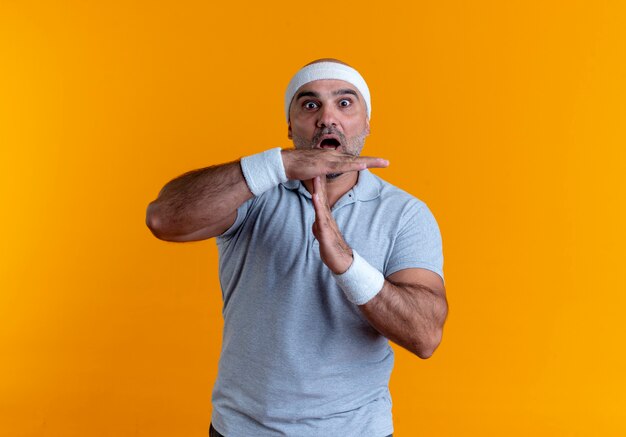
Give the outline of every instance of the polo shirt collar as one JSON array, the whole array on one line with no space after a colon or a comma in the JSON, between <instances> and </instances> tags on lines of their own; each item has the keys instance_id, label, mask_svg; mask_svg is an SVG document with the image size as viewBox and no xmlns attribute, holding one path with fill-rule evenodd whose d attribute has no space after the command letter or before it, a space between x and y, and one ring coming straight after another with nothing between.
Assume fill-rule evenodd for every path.
<instances>
[{"instance_id":1,"label":"polo shirt collar","mask_svg":"<svg viewBox=\"0 0 626 437\"><path fill-rule=\"evenodd\" d=\"M355 200L364 201L372 200L380 196L381 182L367 169L359 171L359 177L356 185L350 191L354 193L355 197ZM297 190L302 194L309 198L312 197L304 185L300 180L289 180L280 184L286 188L292 190Z\"/></svg>"}]
</instances>

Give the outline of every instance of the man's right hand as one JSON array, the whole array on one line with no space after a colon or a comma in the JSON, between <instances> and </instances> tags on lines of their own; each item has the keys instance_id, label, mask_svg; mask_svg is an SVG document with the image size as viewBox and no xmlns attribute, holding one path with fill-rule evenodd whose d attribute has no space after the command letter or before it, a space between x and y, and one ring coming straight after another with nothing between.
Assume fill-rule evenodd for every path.
<instances>
[{"instance_id":1,"label":"man's right hand","mask_svg":"<svg viewBox=\"0 0 626 437\"><path fill-rule=\"evenodd\" d=\"M362 170L366 168L386 168L390 163L385 159L373 157L359 156L339 152L329 149L284 149L281 152L286 175L289 180L308 180L318 176L335 173L342 173Z\"/></svg>"}]
</instances>

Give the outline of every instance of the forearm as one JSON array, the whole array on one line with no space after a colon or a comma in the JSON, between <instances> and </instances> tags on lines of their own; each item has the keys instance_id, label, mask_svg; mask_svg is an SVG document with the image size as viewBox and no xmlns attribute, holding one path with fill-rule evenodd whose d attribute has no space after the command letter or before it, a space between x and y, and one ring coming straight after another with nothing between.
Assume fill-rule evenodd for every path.
<instances>
[{"instance_id":1,"label":"forearm","mask_svg":"<svg viewBox=\"0 0 626 437\"><path fill-rule=\"evenodd\" d=\"M209 228L213 225L217 225L226 218L234 213L239 206L253 196L248 187L243 176L239 160L228 163L209 167L188 172L167 183L160 192L157 199L148 205L147 218L151 229L156 229L164 235L179 235L188 234L202 228Z\"/></svg>"},{"instance_id":2,"label":"forearm","mask_svg":"<svg viewBox=\"0 0 626 437\"><path fill-rule=\"evenodd\" d=\"M312 230L319 243L320 256L322 261L330 270L349 301L357 305L375 329L391 340L422 358L430 357L441 341L443 325L447 316L447 303L443 283L435 289L428 288L437 282L435 273L425 274L414 269L405 269L394 273L385 279L380 271L378 271L347 245L332 215L326 193L326 182L317 176L313 181L313 191L312 196L316 217Z\"/></svg>"},{"instance_id":3,"label":"forearm","mask_svg":"<svg viewBox=\"0 0 626 437\"><path fill-rule=\"evenodd\" d=\"M146 224L157 237L171 241L192 241L214 237L226 230L235 221L237 208L250 198L276 186L279 182L291 179L303 180L322 174L337 172L357 171L369 167L383 167L389 164L385 160L371 157L358 157L329 150L289 150L283 151L277 147L258 154L245 157L238 161L188 172L166 184L161 191L157 199L149 204L146 216Z\"/></svg>"},{"instance_id":4,"label":"forearm","mask_svg":"<svg viewBox=\"0 0 626 437\"><path fill-rule=\"evenodd\" d=\"M384 336L422 358L430 357L441 341L443 325L447 316L447 302L445 296L438 295L424 285L393 283L386 279L380 292L368 302L359 306L362 312L372 325L376 329Z\"/></svg>"}]
</instances>

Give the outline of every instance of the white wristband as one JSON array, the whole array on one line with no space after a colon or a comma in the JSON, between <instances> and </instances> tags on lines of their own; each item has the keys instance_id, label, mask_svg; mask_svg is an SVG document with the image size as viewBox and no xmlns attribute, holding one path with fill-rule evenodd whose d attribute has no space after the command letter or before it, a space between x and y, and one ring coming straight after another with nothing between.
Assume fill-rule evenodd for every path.
<instances>
[{"instance_id":1,"label":"white wristband","mask_svg":"<svg viewBox=\"0 0 626 437\"><path fill-rule=\"evenodd\" d=\"M347 297L349 301L358 305L365 304L375 296L383 287L385 279L382 273L368 263L352 248L353 256L353 262L346 272L338 275L331 272L336 281Z\"/></svg>"},{"instance_id":2,"label":"white wristband","mask_svg":"<svg viewBox=\"0 0 626 437\"><path fill-rule=\"evenodd\" d=\"M276 186L280 183L288 180L286 175L281 152L281 148L277 147L257 154L241 158L240 163L243 174L250 191L256 196Z\"/></svg>"}]
</instances>

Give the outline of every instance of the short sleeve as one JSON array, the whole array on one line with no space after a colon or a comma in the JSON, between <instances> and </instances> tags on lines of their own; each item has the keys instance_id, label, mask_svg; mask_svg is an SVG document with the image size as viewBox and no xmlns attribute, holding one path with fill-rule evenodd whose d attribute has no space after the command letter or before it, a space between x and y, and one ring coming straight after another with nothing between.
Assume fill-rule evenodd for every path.
<instances>
[{"instance_id":1,"label":"short sleeve","mask_svg":"<svg viewBox=\"0 0 626 437\"><path fill-rule=\"evenodd\" d=\"M443 269L443 261L442 240L439 227L433 214L425 203L419 202L408 207L402 219L392 247L390 256L386 264L384 273L386 277L400 270L408 268L422 268L430 270L436 273L444 280Z\"/></svg>"},{"instance_id":2,"label":"short sleeve","mask_svg":"<svg viewBox=\"0 0 626 437\"><path fill-rule=\"evenodd\" d=\"M217 237L218 242L227 240L234 235L244 222L246 219L251 208L257 197L255 196L248 200L238 207L237 212L237 216L234 222L227 230Z\"/></svg>"}]
</instances>

